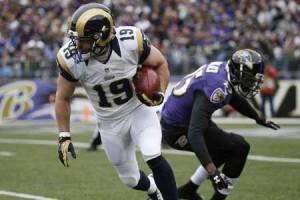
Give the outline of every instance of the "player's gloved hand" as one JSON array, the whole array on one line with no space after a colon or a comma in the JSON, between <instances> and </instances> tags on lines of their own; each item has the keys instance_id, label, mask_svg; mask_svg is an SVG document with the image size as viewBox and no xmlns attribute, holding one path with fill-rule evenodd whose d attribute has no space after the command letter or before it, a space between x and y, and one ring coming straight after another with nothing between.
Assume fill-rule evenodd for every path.
<instances>
[{"instance_id":1,"label":"player's gloved hand","mask_svg":"<svg viewBox=\"0 0 300 200\"><path fill-rule=\"evenodd\" d=\"M256 123L263 126L270 128L274 130L276 130L280 128L280 127L281 126L276 123L272 121L267 121L265 117L261 114L260 113L256 119Z\"/></svg>"},{"instance_id":2,"label":"player's gloved hand","mask_svg":"<svg viewBox=\"0 0 300 200\"><path fill-rule=\"evenodd\" d=\"M137 93L136 94L139 100L144 104L148 106L157 106L161 104L162 102L163 104L164 98L164 94L161 92L155 92L153 93L151 98L148 98L145 94Z\"/></svg>"},{"instance_id":3,"label":"player's gloved hand","mask_svg":"<svg viewBox=\"0 0 300 200\"><path fill-rule=\"evenodd\" d=\"M216 190L220 191L224 189L228 189L228 183L227 179L228 179L225 175L217 170L216 170L214 174L210 175L209 177L213 185Z\"/></svg>"},{"instance_id":4,"label":"player's gloved hand","mask_svg":"<svg viewBox=\"0 0 300 200\"><path fill-rule=\"evenodd\" d=\"M58 152L59 158L61 162L65 167L69 167L68 162L68 152L70 152L72 157L75 159L76 159L76 155L75 150L71 141L71 137L69 132L61 132L59 135L59 139Z\"/></svg>"}]
</instances>

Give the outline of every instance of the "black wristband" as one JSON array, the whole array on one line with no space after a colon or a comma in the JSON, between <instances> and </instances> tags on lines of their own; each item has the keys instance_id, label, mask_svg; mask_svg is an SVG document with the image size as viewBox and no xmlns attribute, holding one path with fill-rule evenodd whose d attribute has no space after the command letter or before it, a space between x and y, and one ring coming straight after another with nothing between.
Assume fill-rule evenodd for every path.
<instances>
[{"instance_id":1,"label":"black wristband","mask_svg":"<svg viewBox=\"0 0 300 200\"><path fill-rule=\"evenodd\" d=\"M63 142L67 140L71 140L71 137L59 137L58 140L59 142Z\"/></svg>"}]
</instances>

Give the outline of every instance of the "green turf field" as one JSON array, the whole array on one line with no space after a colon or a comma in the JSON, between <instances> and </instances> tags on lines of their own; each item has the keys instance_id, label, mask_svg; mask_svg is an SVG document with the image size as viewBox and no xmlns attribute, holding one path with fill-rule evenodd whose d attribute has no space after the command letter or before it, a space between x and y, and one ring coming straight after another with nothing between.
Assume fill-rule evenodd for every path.
<instances>
[{"instance_id":1,"label":"green turf field","mask_svg":"<svg viewBox=\"0 0 300 200\"><path fill-rule=\"evenodd\" d=\"M70 167L66 168L60 163L57 156L56 133L39 133L33 129L14 131L0 128L0 200L25 199L25 197L15 197L2 193L7 192L14 194L21 193L40 197L31 197L26 199L32 199L45 200L49 199L72 200L143 200L147 199L145 194L128 188L121 183L114 169L108 162L102 149L95 152L86 152L85 147L91 136L90 132L73 135L73 140L77 151L78 159L69 161ZM232 200L300 200L300 140L292 138L281 138L253 137L245 136L251 145L251 149L249 159L246 164L245 169L236 187L227 199ZM195 157L190 155L178 155L163 153L173 167L178 185L182 184L187 181L199 164ZM213 192L209 180L200 188L199 192L208 200ZM290 158L295 160L263 161L254 159L257 155L275 158ZM140 166L146 173L150 173L140 156L139 152L137 152L139 160ZM245 127L244 125L232 126L224 125L225 128L238 128ZM246 126L249 130L254 126ZM282 126L283 130L289 126Z\"/></svg>"}]
</instances>

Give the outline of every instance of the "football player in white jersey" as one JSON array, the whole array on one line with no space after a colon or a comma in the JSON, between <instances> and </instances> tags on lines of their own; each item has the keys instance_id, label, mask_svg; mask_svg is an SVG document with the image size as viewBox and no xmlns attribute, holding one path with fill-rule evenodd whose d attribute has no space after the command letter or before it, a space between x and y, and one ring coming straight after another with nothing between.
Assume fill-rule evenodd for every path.
<instances>
[{"instance_id":1,"label":"football player in white jersey","mask_svg":"<svg viewBox=\"0 0 300 200\"><path fill-rule=\"evenodd\" d=\"M175 178L172 169L161 153L161 130L159 120L154 110L149 107L161 104L164 99L164 93L167 87L170 76L167 63L160 51L150 44L149 40L139 28L128 26L115 27L111 11L106 6L96 3L90 3L82 6L73 14L69 26L68 35L70 39L59 51L57 55L57 61L60 72L57 83L57 90L55 106L56 117L59 130L59 146L58 150L59 158L64 166L68 166L68 152L76 159L76 154L71 140L70 127L70 101L78 81L83 86L94 109L97 117L98 127L101 134L102 144L109 161L115 168L122 182L133 189L147 192L149 199L178 200ZM152 98L149 99L143 95L136 95L132 81L138 67L152 66L160 77L160 90L153 93ZM135 146L139 148L145 161L151 170L153 176L147 176L139 168L136 158Z\"/></svg>"}]
</instances>

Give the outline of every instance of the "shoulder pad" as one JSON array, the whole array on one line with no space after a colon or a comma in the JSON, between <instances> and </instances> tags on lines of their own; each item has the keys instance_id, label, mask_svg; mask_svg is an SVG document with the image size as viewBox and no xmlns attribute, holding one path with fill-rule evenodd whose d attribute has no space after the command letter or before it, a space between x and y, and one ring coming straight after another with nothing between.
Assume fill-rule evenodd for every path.
<instances>
[{"instance_id":1,"label":"shoulder pad","mask_svg":"<svg viewBox=\"0 0 300 200\"><path fill-rule=\"evenodd\" d=\"M138 47L138 41L137 28L132 26L121 26L116 28L116 36L124 48L128 50L136 50Z\"/></svg>"},{"instance_id":2,"label":"shoulder pad","mask_svg":"<svg viewBox=\"0 0 300 200\"><path fill-rule=\"evenodd\" d=\"M57 54L57 66L60 72L60 74L68 80L73 81L77 81L77 79L74 75L71 69L71 68L75 63L73 58L71 54L72 50L70 47L69 42L62 47L60 49Z\"/></svg>"},{"instance_id":3,"label":"shoulder pad","mask_svg":"<svg viewBox=\"0 0 300 200\"><path fill-rule=\"evenodd\" d=\"M214 104L218 107L222 107L223 105L228 103L230 98L231 98L232 92L232 88L228 81L226 80L216 79L218 80L214 80L214 82L207 83L204 92L205 90L205 95L209 98L210 102ZM208 82L209 82L209 80L205 80Z\"/></svg>"},{"instance_id":4,"label":"shoulder pad","mask_svg":"<svg viewBox=\"0 0 300 200\"><path fill-rule=\"evenodd\" d=\"M141 63L147 58L149 54L151 49L151 45L149 39L145 35L142 30L136 27L130 26L122 26L116 28L116 36L118 39L120 46L123 46L120 48L123 48L129 51L135 51L137 54L139 59L139 63Z\"/></svg>"}]
</instances>

